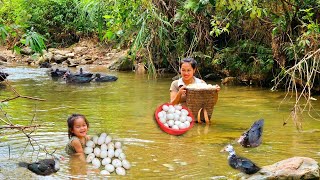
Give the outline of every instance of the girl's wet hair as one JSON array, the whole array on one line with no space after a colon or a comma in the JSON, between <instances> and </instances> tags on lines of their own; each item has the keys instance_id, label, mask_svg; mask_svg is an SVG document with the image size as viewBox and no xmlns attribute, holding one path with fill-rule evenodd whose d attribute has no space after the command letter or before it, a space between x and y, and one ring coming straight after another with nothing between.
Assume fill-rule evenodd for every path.
<instances>
[{"instance_id":1,"label":"girl's wet hair","mask_svg":"<svg viewBox=\"0 0 320 180\"><path fill-rule=\"evenodd\" d=\"M193 69L195 69L197 66L197 64L196 60L192 59L194 58L187 57L189 58L185 58L181 60L181 65L184 63L190 63Z\"/></svg>"},{"instance_id":2,"label":"girl's wet hair","mask_svg":"<svg viewBox=\"0 0 320 180\"><path fill-rule=\"evenodd\" d=\"M68 117L67 121L68 127L68 135L69 139L73 136L75 136L74 132L73 134L72 132L74 124L74 121L79 118L83 118L85 120L85 124L86 122L88 129L89 127L89 123L87 119L86 119L84 115L80 114L73 114L69 117Z\"/></svg>"}]
</instances>

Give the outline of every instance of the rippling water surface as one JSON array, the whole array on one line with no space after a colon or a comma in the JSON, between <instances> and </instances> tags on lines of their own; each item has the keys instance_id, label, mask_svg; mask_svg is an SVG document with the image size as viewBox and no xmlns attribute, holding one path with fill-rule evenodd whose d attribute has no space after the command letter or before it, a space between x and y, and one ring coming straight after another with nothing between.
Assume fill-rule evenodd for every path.
<instances>
[{"instance_id":1,"label":"rippling water surface","mask_svg":"<svg viewBox=\"0 0 320 180\"><path fill-rule=\"evenodd\" d=\"M3 107L13 122L23 125L28 125L33 120L33 124L41 124L41 127L31 134L33 138L50 152L55 151L67 157L61 164L61 170L48 178L63 179L73 178L87 179L104 178L89 164L83 164L65 154L64 148L68 140L66 120L71 113L80 113L85 114L90 123L89 135L93 135L103 132L109 133L116 139L123 142L125 154L132 165L125 178L138 179L176 179L180 178L191 179L209 179L216 176L222 176L231 177L239 172L230 168L227 163L227 155L219 152L228 143L234 144L237 153L252 160L261 166L269 165L281 160L296 156L304 156L313 158L320 162L320 122L312 119L308 115L303 115L303 132L297 132L291 118L286 126L281 125L289 116L292 105L290 101L282 101L285 95L281 92L271 92L267 89L244 87L223 86L220 92L218 102L214 110L211 125L197 124L189 131L181 136L168 135L159 129L153 118L156 107L169 100L169 87L171 82L170 78L161 77L156 80L149 80L146 76L136 75L132 73L109 72L89 66L86 71L109 73L118 76L118 81L110 83L92 83L85 85L67 85L63 80L53 81L50 77L47 69L43 69L23 67L6 68L2 70L10 74L8 78L11 84L21 95L46 99L46 101L36 101L19 98L9 102L7 107ZM0 174L7 178L29 179L33 177L26 170L17 166L15 162L36 160L38 149L34 151L23 134L1 129L0 146ZM236 144L236 139L259 118L265 118L265 123L262 146L252 149L245 149ZM0 99L15 96L8 86L0 86ZM314 108L320 113L319 97L314 97L319 100L313 102ZM109 178L114 179L121 178L113 173ZM12 170L19 173L9 174L5 172ZM45 158L44 154L40 151L39 158ZM43 177L37 177L41 179L48 179Z\"/></svg>"}]
</instances>

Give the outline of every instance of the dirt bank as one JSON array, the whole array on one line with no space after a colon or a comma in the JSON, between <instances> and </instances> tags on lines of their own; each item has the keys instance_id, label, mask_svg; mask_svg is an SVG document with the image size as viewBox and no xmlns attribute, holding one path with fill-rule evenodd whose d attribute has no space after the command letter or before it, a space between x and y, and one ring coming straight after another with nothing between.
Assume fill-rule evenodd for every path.
<instances>
[{"instance_id":1,"label":"dirt bank","mask_svg":"<svg viewBox=\"0 0 320 180\"><path fill-rule=\"evenodd\" d=\"M33 53L30 48L26 48L22 49L21 54L14 53L13 51L4 46L0 46L0 65L6 66L6 65L10 66L18 64L37 66L43 62L50 62L50 64L55 65L55 64L67 67L74 67L78 65L100 65L109 67L121 58L125 58L127 54L128 50L118 49L113 49L104 45L102 45L97 41L93 39L83 39L77 43L67 48L50 48L42 55Z\"/></svg>"}]
</instances>

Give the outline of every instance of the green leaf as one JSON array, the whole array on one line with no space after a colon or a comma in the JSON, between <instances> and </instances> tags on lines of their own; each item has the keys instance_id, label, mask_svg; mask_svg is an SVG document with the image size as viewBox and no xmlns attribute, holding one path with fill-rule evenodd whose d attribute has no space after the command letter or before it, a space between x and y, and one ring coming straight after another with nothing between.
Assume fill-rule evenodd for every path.
<instances>
[{"instance_id":1,"label":"green leaf","mask_svg":"<svg viewBox=\"0 0 320 180\"><path fill-rule=\"evenodd\" d=\"M109 30L109 31L106 32L104 36L104 39L108 38L106 39L110 40L114 37L114 33L113 32Z\"/></svg>"},{"instance_id":2,"label":"green leaf","mask_svg":"<svg viewBox=\"0 0 320 180\"><path fill-rule=\"evenodd\" d=\"M195 8L196 10L197 4L195 1L191 0L187 0L184 6L184 8L188 10L190 9L194 10Z\"/></svg>"}]
</instances>

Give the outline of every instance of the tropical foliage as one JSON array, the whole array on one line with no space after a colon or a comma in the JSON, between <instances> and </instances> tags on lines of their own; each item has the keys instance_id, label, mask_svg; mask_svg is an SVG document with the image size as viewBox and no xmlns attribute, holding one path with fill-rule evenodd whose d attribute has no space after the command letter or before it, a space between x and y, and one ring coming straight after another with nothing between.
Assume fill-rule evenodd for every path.
<instances>
[{"instance_id":1,"label":"tropical foliage","mask_svg":"<svg viewBox=\"0 0 320 180\"><path fill-rule=\"evenodd\" d=\"M0 5L0 36L1 42L11 48L15 47L30 46L36 51L49 47L68 46L78 41L83 37L99 38L100 42L119 48L130 48L129 56L132 61L143 62L147 65L150 75L156 75L159 69L166 69L173 72L178 72L179 66L179 59L189 56L196 58L200 65L200 74L205 75L216 71L216 78L231 76L245 77L249 79L259 78L265 80L262 84L270 86L272 78L277 77L274 82L275 88L287 84L286 82L296 82L300 80L300 86L307 85L315 89L310 83L317 84L319 80L319 70L317 64L312 64L318 58L319 38L319 26L318 22L320 15L319 9L320 1L308 0L304 1L296 0L270 0L194 0L178 1L166 0L120 0L116 1L106 0L1 0ZM302 61L310 52L313 56L307 59L299 69L285 71ZM307 77L303 72L310 72L312 66L311 77Z\"/></svg>"}]
</instances>

